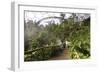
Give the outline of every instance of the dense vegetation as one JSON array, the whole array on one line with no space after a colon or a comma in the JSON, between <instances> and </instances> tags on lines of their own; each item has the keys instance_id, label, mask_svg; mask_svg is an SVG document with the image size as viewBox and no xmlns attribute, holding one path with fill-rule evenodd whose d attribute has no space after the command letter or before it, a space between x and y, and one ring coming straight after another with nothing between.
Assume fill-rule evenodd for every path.
<instances>
[{"instance_id":1,"label":"dense vegetation","mask_svg":"<svg viewBox=\"0 0 100 73\"><path fill-rule=\"evenodd\" d=\"M70 53L70 58L73 59L85 59L90 57L90 16L89 16L86 18L84 18L80 20L77 19L80 18L81 18L80 15L73 13L72 13L70 17L66 19L64 13L62 13L61 12L60 17L55 17L60 19L60 23L55 23L53 20L48 23L48 25L44 26L43 25L39 25L39 23L38 22L34 22L31 20L30 20L26 23L25 21L24 26L25 24L24 29L25 27L24 32L25 32L24 35L25 37L24 38L25 42L24 40L25 47L24 45L25 49L24 50L25 52L24 51L25 56L24 54L25 61L33 61L42 60L46 60L50 59L50 58L60 54L60 52L61 54L64 48L68 48ZM70 44L66 44L66 41L70 42ZM86 15L84 14L84 16L88 16Z\"/></svg>"}]
</instances>

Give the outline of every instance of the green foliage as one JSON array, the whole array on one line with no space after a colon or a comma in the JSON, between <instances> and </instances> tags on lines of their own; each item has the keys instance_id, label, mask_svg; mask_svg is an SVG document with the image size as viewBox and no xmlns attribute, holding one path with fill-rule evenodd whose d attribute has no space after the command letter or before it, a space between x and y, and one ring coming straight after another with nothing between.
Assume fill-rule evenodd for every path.
<instances>
[{"instance_id":1,"label":"green foliage","mask_svg":"<svg viewBox=\"0 0 100 73\"><path fill-rule=\"evenodd\" d=\"M46 27L42 26L42 27L31 22L32 27L30 26L31 27L27 29L31 29L30 28L32 29L30 30L32 35L30 35L32 36L28 38L30 39L25 39L25 51L29 51L31 50L38 49L40 50L30 52L29 54L25 54L25 61L36 61L47 60L54 56L58 55L62 52L62 45L58 45L58 42L56 41L60 40L61 42L61 44L63 44L67 41L71 42L70 43L69 48L68 47L70 54L70 58L73 59L84 59L89 58L91 54L90 53L90 17L86 19L85 19L82 21L75 22L74 18L75 19L76 17L77 19L76 14L72 14L72 16L67 19L63 18L65 17L65 14L61 14L61 23L59 24L52 23L51 25L51 23L45 26ZM65 49L66 47L63 46ZM25 28L26 30L26 27Z\"/></svg>"},{"instance_id":2,"label":"green foliage","mask_svg":"<svg viewBox=\"0 0 100 73\"><path fill-rule=\"evenodd\" d=\"M71 53L70 54L71 58L76 59L83 59L91 57L90 56L90 28L91 27L82 25L80 26L79 26L73 29L72 33L71 33L69 38L71 39L69 39L71 42L70 47L70 51ZM84 23L83 22L83 24L84 24Z\"/></svg>"}]
</instances>

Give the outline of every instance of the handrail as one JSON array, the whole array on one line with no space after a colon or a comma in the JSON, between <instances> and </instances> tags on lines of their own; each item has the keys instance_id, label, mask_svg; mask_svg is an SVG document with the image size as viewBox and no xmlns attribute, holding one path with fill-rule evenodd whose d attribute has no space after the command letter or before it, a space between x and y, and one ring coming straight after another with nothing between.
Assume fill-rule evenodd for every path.
<instances>
[{"instance_id":1,"label":"handrail","mask_svg":"<svg viewBox=\"0 0 100 73\"><path fill-rule=\"evenodd\" d=\"M23 54L31 54L31 53L41 49L46 48L58 46L61 46L59 45L55 45L53 46L46 46L35 49L23 52L25 53Z\"/></svg>"}]
</instances>

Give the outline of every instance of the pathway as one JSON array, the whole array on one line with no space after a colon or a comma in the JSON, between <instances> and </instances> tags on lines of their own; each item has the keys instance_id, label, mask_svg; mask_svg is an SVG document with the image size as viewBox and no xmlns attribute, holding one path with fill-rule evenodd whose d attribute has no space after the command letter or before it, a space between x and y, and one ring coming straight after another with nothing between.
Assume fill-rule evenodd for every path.
<instances>
[{"instance_id":1,"label":"pathway","mask_svg":"<svg viewBox=\"0 0 100 73\"><path fill-rule=\"evenodd\" d=\"M69 54L69 53L68 49L65 49L61 54L57 56L50 59L48 60L65 60L70 59Z\"/></svg>"}]
</instances>

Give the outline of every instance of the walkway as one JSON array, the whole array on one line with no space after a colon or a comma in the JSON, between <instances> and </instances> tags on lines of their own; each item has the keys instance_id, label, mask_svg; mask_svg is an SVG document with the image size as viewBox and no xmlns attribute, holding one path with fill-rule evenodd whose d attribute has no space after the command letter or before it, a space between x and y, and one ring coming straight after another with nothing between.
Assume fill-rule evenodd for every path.
<instances>
[{"instance_id":1,"label":"walkway","mask_svg":"<svg viewBox=\"0 0 100 73\"><path fill-rule=\"evenodd\" d=\"M58 56L54 57L48 60L65 60L70 59L69 53L68 49L66 49Z\"/></svg>"}]
</instances>

